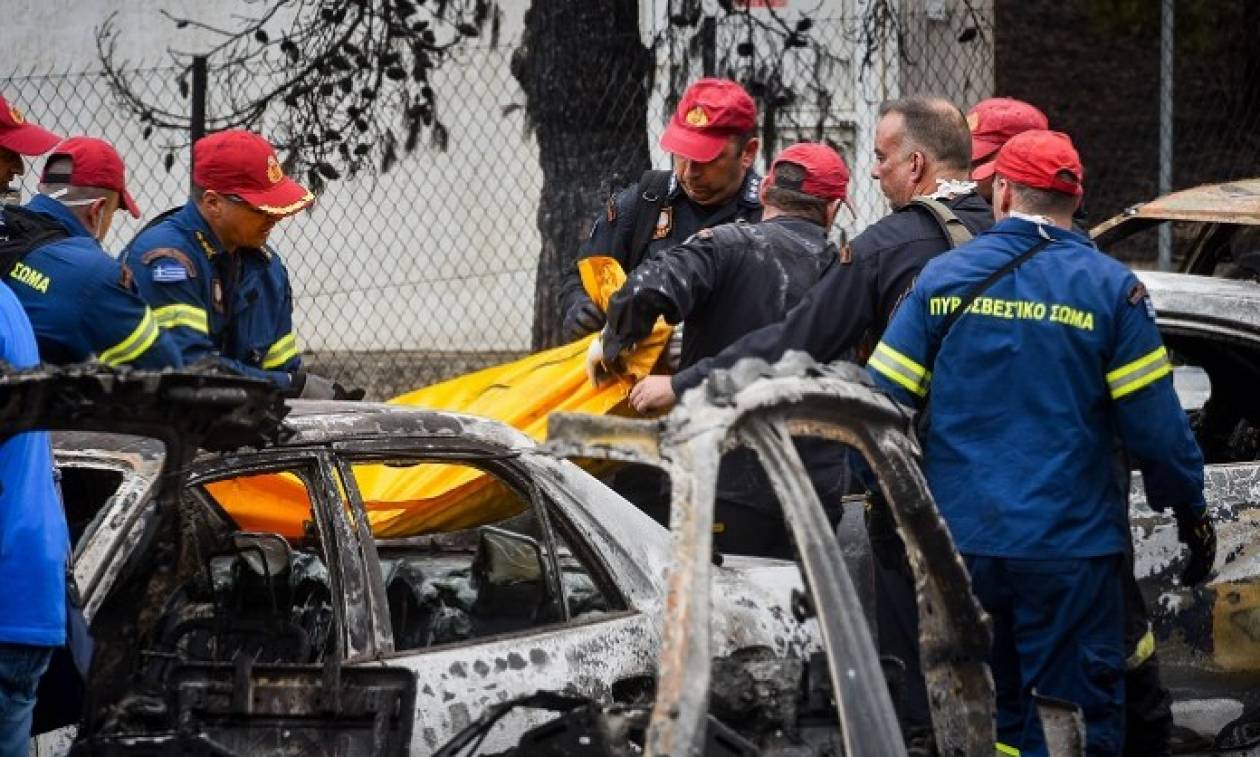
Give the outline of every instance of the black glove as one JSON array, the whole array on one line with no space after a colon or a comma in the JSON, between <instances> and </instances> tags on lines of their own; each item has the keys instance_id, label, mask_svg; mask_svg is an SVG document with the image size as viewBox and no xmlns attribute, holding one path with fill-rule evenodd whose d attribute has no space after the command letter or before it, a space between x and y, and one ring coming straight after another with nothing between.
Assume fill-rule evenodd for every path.
<instances>
[{"instance_id":1,"label":"black glove","mask_svg":"<svg viewBox=\"0 0 1260 757\"><path fill-rule=\"evenodd\" d=\"M346 400L355 401L362 400L366 393L365 389L353 387L348 388L335 381L319 375L302 372L293 373L290 395L301 399L320 400Z\"/></svg>"},{"instance_id":2,"label":"black glove","mask_svg":"<svg viewBox=\"0 0 1260 757\"><path fill-rule=\"evenodd\" d=\"M366 390L359 387L346 387L336 381L333 385L334 391L334 399L338 400L357 401L361 401L365 396Z\"/></svg>"},{"instance_id":3,"label":"black glove","mask_svg":"<svg viewBox=\"0 0 1260 757\"><path fill-rule=\"evenodd\" d=\"M571 342L601 329L606 319L604 312L592 301L587 296L583 296L570 307L563 318L562 327L562 335L566 342Z\"/></svg>"},{"instance_id":4,"label":"black glove","mask_svg":"<svg viewBox=\"0 0 1260 757\"><path fill-rule=\"evenodd\" d=\"M1192 586L1200 583L1206 579L1213 566L1216 554L1217 540L1215 529L1209 514L1205 512L1200 515L1177 515L1178 540L1187 546L1190 554L1181 576L1182 586Z\"/></svg>"}]
</instances>

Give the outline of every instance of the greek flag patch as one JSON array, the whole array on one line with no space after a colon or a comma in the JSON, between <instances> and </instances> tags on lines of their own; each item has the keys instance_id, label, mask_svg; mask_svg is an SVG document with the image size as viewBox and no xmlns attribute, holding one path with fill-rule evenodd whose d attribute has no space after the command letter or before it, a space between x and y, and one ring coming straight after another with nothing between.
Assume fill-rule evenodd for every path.
<instances>
[{"instance_id":1,"label":"greek flag patch","mask_svg":"<svg viewBox=\"0 0 1260 757\"><path fill-rule=\"evenodd\" d=\"M153 268L152 277L153 281L159 283L175 283L184 281L188 279L188 272L183 266L176 263L171 264L159 264Z\"/></svg>"}]
</instances>

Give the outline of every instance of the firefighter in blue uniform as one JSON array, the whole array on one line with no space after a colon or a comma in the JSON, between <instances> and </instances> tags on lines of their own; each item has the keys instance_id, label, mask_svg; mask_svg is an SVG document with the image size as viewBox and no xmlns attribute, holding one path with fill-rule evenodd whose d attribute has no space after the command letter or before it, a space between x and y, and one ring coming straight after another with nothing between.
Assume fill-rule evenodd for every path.
<instances>
[{"instance_id":1,"label":"firefighter in blue uniform","mask_svg":"<svg viewBox=\"0 0 1260 757\"><path fill-rule=\"evenodd\" d=\"M34 328L42 361L60 364L96 359L104 363L154 369L181 366L182 360L170 337L161 332L150 308L135 290L128 272L100 246L115 211L125 209L138 218L140 213L126 188L124 163L112 146L100 139L73 137L59 144L49 156L41 179L40 193L23 207L6 207L0 220L0 259L6 272L5 280L22 304Z\"/></svg>"},{"instance_id":2,"label":"firefighter in blue uniform","mask_svg":"<svg viewBox=\"0 0 1260 757\"><path fill-rule=\"evenodd\" d=\"M737 82L706 77L688 87L661 139L661 147L673 155L673 171L646 171L639 180L609 198L606 211L596 219L588 240L582 244L577 257L610 256L618 260L627 276L653 253L679 245L701 229L739 220L754 222L761 220L760 176L751 168L760 145L755 135L757 114L754 101ZM600 329L606 317L583 291L577 265L566 270L559 297L564 339L574 340Z\"/></svg>"},{"instance_id":3,"label":"firefighter in blue uniform","mask_svg":"<svg viewBox=\"0 0 1260 757\"><path fill-rule=\"evenodd\" d=\"M123 254L142 294L152 307L158 324L172 336L187 364L209 357L242 374L270 380L293 395L308 398L343 398L348 394L330 380L304 372L292 323L292 295L287 271L279 255L265 244L275 223L307 207L315 197L284 174L273 148L261 137L245 130L230 130L203 137L193 147L193 194L187 204L156 219L133 240Z\"/></svg>"},{"instance_id":4,"label":"firefighter in blue uniform","mask_svg":"<svg viewBox=\"0 0 1260 757\"><path fill-rule=\"evenodd\" d=\"M997 156L993 211L999 223L973 241L927 264L867 363L874 379L907 404L922 404L930 391L924 454L925 476L971 574L973 590L995 623L991 664L997 693L999 754L1044 755L1046 746L1031 692L1076 703L1085 715L1089 755L1119 755L1123 740L1125 657L1122 588L1123 555L1128 545L1126 498L1110 462L1116 436L1144 473L1149 501L1159 511L1171 506L1190 554L1182 579L1188 585L1205 579L1215 557L1215 533L1204 505L1202 458L1172 386L1171 367L1144 287L1132 273L1070 229L1082 191L1083 169L1067 135L1037 129L1012 138Z\"/></svg>"}]
</instances>

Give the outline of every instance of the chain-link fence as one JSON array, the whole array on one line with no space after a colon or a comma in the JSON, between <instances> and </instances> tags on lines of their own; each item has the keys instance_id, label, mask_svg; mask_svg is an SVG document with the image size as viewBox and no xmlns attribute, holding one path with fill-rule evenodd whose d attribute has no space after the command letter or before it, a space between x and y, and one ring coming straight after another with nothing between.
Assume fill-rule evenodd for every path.
<instances>
[{"instance_id":1,"label":"chain-link fence","mask_svg":"<svg viewBox=\"0 0 1260 757\"><path fill-rule=\"evenodd\" d=\"M508 46L460 45L431 77L447 136L444 145L425 139L388 172L329 182L312 211L279 224L272 239L289 268L296 300L295 323L308 365L385 397L530 351L534 319L552 305L543 298L535 303L540 263L554 265L538 227L550 216L579 213L576 209L539 206L546 193L539 146L545 137L528 123L529 104L509 65L517 49ZM1113 40L1108 55L1135 65L1094 65L1080 29L1055 26L1057 2L1007 3L940 1L882 18L871 13L810 19L807 30L788 23L808 44L773 47L769 37L785 33L772 17L719 16L711 23L661 24L649 46L653 74L578 109L621 109L610 144L640 156L646 141L653 167L669 165L656 142L684 85L707 71L748 81L768 122L762 137L780 147L802 139L825 139L840 148L853 171L854 218L842 218L837 234L854 235L888 209L870 173L877 107L887 97L928 92L952 97L963 109L992 93L1021 97L1046 109L1053 126L1072 133L1086 157L1092 222L1100 221L1131 203L1154 196L1157 178L1158 44ZM128 163L131 187L147 217L184 201L189 181L185 134L152 133L122 108L103 74L94 72L69 74L27 73L0 77L0 89L38 123L61 133L103 136L116 144ZM1260 173L1256 102L1242 95L1256 89L1237 60L1245 51L1233 43L1211 46L1211 56L1178 50L1175 187ZM186 114L191 103L178 69L153 68L124 71L132 87L156 106ZM590 154L570 156L594 176L607 176L620 159L593 147ZM139 223L119 217L106 246L117 251L137 232ZM570 257L591 219L571 219ZM217 82L212 70L207 89L207 112L213 125ZM36 182L27 175L22 186L29 197Z\"/></svg>"},{"instance_id":2,"label":"chain-link fence","mask_svg":"<svg viewBox=\"0 0 1260 757\"><path fill-rule=\"evenodd\" d=\"M1028 100L1040 106L1050 118L1051 127L1071 133L1085 163L1088 224L1099 224L1130 206L1159 196L1160 157L1161 3L1075 2L1031 0L997 4L996 80L998 93ZM1260 175L1260 5L1248 0L1209 2L1177 2L1174 29L1172 126L1172 190ZM1158 240L1153 229L1109 250L1136 266L1155 267ZM1174 269L1189 240L1178 238L1174 245Z\"/></svg>"}]
</instances>

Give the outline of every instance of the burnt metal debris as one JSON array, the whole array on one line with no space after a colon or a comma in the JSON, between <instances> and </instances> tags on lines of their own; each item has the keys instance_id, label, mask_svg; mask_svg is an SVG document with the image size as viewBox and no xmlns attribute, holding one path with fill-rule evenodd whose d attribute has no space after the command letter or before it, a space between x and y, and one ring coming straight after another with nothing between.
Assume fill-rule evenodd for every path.
<instances>
[{"instance_id":1,"label":"burnt metal debris","mask_svg":"<svg viewBox=\"0 0 1260 757\"><path fill-rule=\"evenodd\" d=\"M642 421L575 415L552 416L547 447L553 454L649 464L665 469L671 475L673 550L655 700L647 734L647 754L684 755L700 753L705 739L713 661L710 626L710 584L715 480L721 453L741 443L756 450L769 475L792 532L821 631L847 754L901 755L905 749L869 629L838 544L791 440L792 435L818 436L852 446L866 459L886 496L907 547L918 590L922 652L939 748L946 755L973 755L990 751L994 742L992 683L986 663L991 634L987 618L970 592L970 581L918 468L919 449L905 411L874 389L856 365L816 366L804 355L792 354L775 366L747 360L688 394L666 418Z\"/></svg>"}]
</instances>

